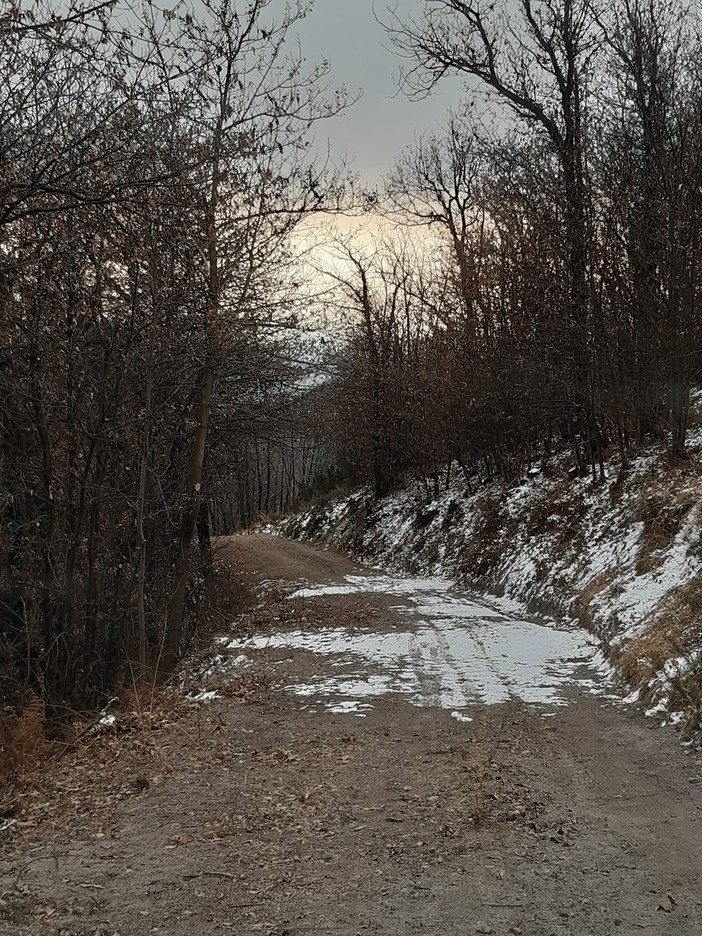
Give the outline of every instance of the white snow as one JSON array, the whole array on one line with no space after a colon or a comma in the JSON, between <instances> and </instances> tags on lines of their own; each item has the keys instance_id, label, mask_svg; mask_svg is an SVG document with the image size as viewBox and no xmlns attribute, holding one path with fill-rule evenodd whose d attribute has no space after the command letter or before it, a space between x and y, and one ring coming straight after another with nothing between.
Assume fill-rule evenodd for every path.
<instances>
[{"instance_id":1,"label":"white snow","mask_svg":"<svg viewBox=\"0 0 702 936\"><path fill-rule=\"evenodd\" d=\"M693 462L676 467L666 466L662 450L650 449L631 459L621 480L617 464L608 466L608 480L594 485L589 478L568 480L565 460L533 468L519 484L495 483L469 494L457 470L448 488L429 500L419 481L375 504L368 490L361 490L344 499L285 520L277 532L348 551L351 543L357 557L402 575L409 572L426 583L418 586L427 611L442 620L472 615L463 598L464 613L451 598L448 582L458 583L480 593L492 607L516 619L531 617L572 625L586 625L604 647L624 649L647 632L652 623L666 621L669 605L680 589L702 577L702 488ZM652 717L671 711L673 680L701 663L701 645L661 668L646 688ZM405 601L408 596L400 580L391 574L377 579L375 586ZM702 420L689 433L689 449L696 454L702 446ZM650 528L668 519L670 530L658 544ZM360 581L337 586L339 595L367 587ZM693 405L702 411L702 391L693 395ZM298 591L299 597L319 593L313 586ZM518 627L509 640L523 647ZM482 617L498 612L483 609Z\"/></svg>"},{"instance_id":2,"label":"white snow","mask_svg":"<svg viewBox=\"0 0 702 936\"><path fill-rule=\"evenodd\" d=\"M434 705L449 710L455 719L470 721L464 710L477 703L494 704L516 699L544 706L567 705L575 691L604 694L609 687L608 668L594 640L579 628L561 629L506 616L476 601L473 597L452 589L446 581L377 575L349 575L343 585L314 585L296 590L290 598L312 598L322 595L358 593L390 595L403 600L395 609L407 617L407 628L378 631L330 627L319 630L296 630L229 642L228 649L242 651L266 648L308 651L325 658L327 669L335 670L334 675L323 674L286 688L295 694L320 700L330 711L357 711L356 701L397 693L416 706Z\"/></svg>"},{"instance_id":3,"label":"white snow","mask_svg":"<svg viewBox=\"0 0 702 936\"><path fill-rule=\"evenodd\" d=\"M215 690L202 690L200 691L191 692L187 697L188 701L194 703L207 702L211 702L216 700L220 697L218 692Z\"/></svg>"}]
</instances>

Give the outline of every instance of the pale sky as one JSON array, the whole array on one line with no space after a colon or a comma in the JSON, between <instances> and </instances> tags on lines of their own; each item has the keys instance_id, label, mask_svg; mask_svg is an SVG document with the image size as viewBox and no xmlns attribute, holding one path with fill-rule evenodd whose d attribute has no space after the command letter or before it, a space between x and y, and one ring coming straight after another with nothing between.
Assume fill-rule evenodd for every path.
<instances>
[{"instance_id":1,"label":"pale sky","mask_svg":"<svg viewBox=\"0 0 702 936\"><path fill-rule=\"evenodd\" d=\"M398 89L396 76L402 60L390 50L390 40L373 15L374 6L379 20L389 21L388 6L391 2L399 13L412 12L419 18L423 5L422 0L354 0L314 0L314 8L298 29L303 53L310 62L327 58L332 64L331 85L346 85L350 93L363 88L363 98L343 115L322 125L317 132L318 143L323 145L328 137L336 160L347 153L363 183L369 186L376 185L403 148L412 143L415 137L444 123L450 107L457 105L463 96L461 79L448 78L429 99L418 102L409 101Z\"/></svg>"}]
</instances>

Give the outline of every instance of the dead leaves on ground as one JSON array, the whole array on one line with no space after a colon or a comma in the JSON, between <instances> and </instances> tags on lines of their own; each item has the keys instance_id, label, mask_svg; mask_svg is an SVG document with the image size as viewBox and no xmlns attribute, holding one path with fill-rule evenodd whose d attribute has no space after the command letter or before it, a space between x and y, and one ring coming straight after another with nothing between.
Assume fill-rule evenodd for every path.
<instances>
[{"instance_id":1,"label":"dead leaves on ground","mask_svg":"<svg viewBox=\"0 0 702 936\"><path fill-rule=\"evenodd\" d=\"M172 845L166 846L168 848L175 848L181 846L187 846L195 840L194 836L190 834L183 834L176 838Z\"/></svg>"},{"instance_id":2,"label":"dead leaves on ground","mask_svg":"<svg viewBox=\"0 0 702 936\"><path fill-rule=\"evenodd\" d=\"M675 908L677 903L671 894L667 894L659 903L657 907L657 911L662 911L666 913L671 913Z\"/></svg>"},{"instance_id":3,"label":"dead leaves on ground","mask_svg":"<svg viewBox=\"0 0 702 936\"><path fill-rule=\"evenodd\" d=\"M178 750L180 759L191 757L195 767L204 751L209 760L226 766L234 757L220 741L212 752L212 742L204 743L200 737L203 723L211 723L216 714L191 705L181 693L166 688L141 695L131 694L124 698L109 722L92 717L73 723L70 740L44 746L43 765L5 788L0 803L0 816L11 817L1 829L2 843L36 840L41 825L49 821L56 831L62 828L70 835L80 834L99 835L104 827L112 825L110 816L120 801L135 796L147 796L173 775L172 750ZM261 676L247 671L229 683L224 693L231 701L244 702L259 694L264 684ZM288 753L279 755L278 760L288 760Z\"/></svg>"}]
</instances>

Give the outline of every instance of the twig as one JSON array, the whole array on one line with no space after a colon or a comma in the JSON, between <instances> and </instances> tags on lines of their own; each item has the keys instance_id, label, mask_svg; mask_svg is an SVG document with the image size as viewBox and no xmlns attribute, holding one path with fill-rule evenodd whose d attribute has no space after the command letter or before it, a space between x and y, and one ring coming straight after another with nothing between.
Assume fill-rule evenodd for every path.
<instances>
[{"instance_id":1,"label":"twig","mask_svg":"<svg viewBox=\"0 0 702 936\"><path fill-rule=\"evenodd\" d=\"M96 719L90 721L71 741L67 742L63 748L49 759L50 762L55 762L61 759L67 754L75 749L79 742L92 731L99 726L103 716L102 711Z\"/></svg>"},{"instance_id":2,"label":"twig","mask_svg":"<svg viewBox=\"0 0 702 936\"><path fill-rule=\"evenodd\" d=\"M26 862L22 867L18 869L17 874L16 880L19 885L19 883L21 878L28 868L33 864L39 861L47 860L50 861L54 856L51 854L45 854L32 858Z\"/></svg>"},{"instance_id":3,"label":"twig","mask_svg":"<svg viewBox=\"0 0 702 936\"><path fill-rule=\"evenodd\" d=\"M229 909L240 909L245 908L263 906L259 903L254 904L243 904L231 906ZM234 928L235 924L223 921L219 921L217 925L230 929Z\"/></svg>"},{"instance_id":4,"label":"twig","mask_svg":"<svg viewBox=\"0 0 702 936\"><path fill-rule=\"evenodd\" d=\"M615 794L608 796L598 797L597 802L604 803L614 801L631 801L635 799L661 796L660 791L653 791L655 792L635 793L627 795L623 794Z\"/></svg>"},{"instance_id":5,"label":"twig","mask_svg":"<svg viewBox=\"0 0 702 936\"><path fill-rule=\"evenodd\" d=\"M188 874L183 876L185 880L190 880L205 876L212 876L223 877L231 879L235 879L237 876L229 872L204 870L193 874Z\"/></svg>"}]
</instances>

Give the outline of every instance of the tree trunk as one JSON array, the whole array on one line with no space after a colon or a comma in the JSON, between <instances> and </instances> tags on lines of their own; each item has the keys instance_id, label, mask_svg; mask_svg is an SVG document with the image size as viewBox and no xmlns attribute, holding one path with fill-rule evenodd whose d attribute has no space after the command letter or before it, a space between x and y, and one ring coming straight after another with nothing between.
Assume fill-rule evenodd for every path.
<instances>
[{"instance_id":1,"label":"tree trunk","mask_svg":"<svg viewBox=\"0 0 702 936\"><path fill-rule=\"evenodd\" d=\"M200 503L207 434L215 375L215 368L213 359L208 359L203 367L198 396L198 416L193 449L187 502L183 514L181 530L175 564L171 595L168 605L162 665L166 672L172 670L178 661L183 632L185 601L189 568L190 547L195 533Z\"/></svg>"}]
</instances>

